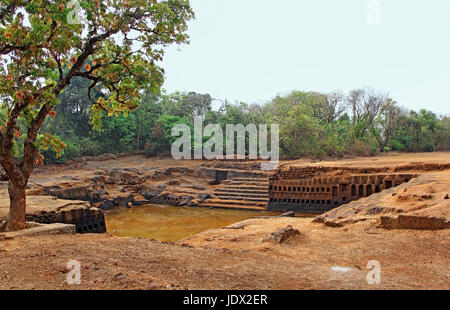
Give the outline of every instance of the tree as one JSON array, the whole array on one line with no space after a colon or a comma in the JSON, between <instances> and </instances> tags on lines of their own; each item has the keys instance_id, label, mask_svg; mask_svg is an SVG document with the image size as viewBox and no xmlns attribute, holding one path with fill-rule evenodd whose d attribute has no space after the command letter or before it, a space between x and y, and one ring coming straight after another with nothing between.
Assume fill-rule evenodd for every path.
<instances>
[{"instance_id":1,"label":"tree","mask_svg":"<svg viewBox=\"0 0 450 310\"><path fill-rule=\"evenodd\" d=\"M348 97L348 103L353 113L353 130L355 137L359 139L364 137L369 129L372 127L375 120L378 117L382 107L385 103L387 99L387 95L369 88L363 89L358 89L351 91Z\"/></svg>"},{"instance_id":2,"label":"tree","mask_svg":"<svg viewBox=\"0 0 450 310\"><path fill-rule=\"evenodd\" d=\"M188 0L105 0L77 0L84 12L85 19L80 22L73 18L73 8L67 6L65 0L0 0L0 109L4 114L0 126L0 163L9 177L10 208L8 217L2 228L9 230L18 230L26 227L25 220L26 202L25 189L36 162L42 160L38 149L52 147L60 154L64 145L60 140L50 134L40 135L39 131L48 115L55 115L59 97L75 77L81 77L89 80L88 96L92 103L91 112L93 125L99 127L103 113L109 116L124 114L137 109L141 94L140 89L146 88L157 91L164 81L164 70L156 64L163 59L165 46L187 42L187 21L194 17ZM18 157L13 154L13 149L23 134L23 156ZM104 95L95 101L91 94L98 86ZM23 123L25 130L21 132L18 123Z\"/></svg>"},{"instance_id":3,"label":"tree","mask_svg":"<svg viewBox=\"0 0 450 310\"><path fill-rule=\"evenodd\" d=\"M398 107L396 102L389 98L388 97L385 104L381 107L380 111L380 115L374 121L370 123L370 128L372 133L377 140L379 145L379 151L384 152L389 143L392 136L398 128L401 116L402 116L402 110Z\"/></svg>"},{"instance_id":4,"label":"tree","mask_svg":"<svg viewBox=\"0 0 450 310\"><path fill-rule=\"evenodd\" d=\"M345 102L345 96L340 92L334 92L327 95L326 105L324 107L324 120L327 127L329 123L330 124L334 127L334 123L343 115L347 108L344 102Z\"/></svg>"}]
</instances>

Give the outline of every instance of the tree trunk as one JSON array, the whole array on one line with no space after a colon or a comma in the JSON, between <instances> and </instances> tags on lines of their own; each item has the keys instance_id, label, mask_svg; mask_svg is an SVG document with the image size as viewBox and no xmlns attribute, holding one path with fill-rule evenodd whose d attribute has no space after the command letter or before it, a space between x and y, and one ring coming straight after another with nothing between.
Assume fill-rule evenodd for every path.
<instances>
[{"instance_id":1,"label":"tree trunk","mask_svg":"<svg viewBox=\"0 0 450 310\"><path fill-rule=\"evenodd\" d=\"M22 184L18 184L10 180L8 188L10 200L10 207L8 216L7 221L6 231L16 231L21 230L26 228L25 216L26 210L26 195L25 193L26 185Z\"/></svg>"}]
</instances>

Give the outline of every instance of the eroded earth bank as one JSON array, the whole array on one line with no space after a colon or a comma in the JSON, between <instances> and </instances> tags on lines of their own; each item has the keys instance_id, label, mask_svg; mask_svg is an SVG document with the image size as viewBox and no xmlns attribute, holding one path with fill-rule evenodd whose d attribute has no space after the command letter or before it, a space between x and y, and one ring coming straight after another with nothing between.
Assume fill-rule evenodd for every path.
<instances>
[{"instance_id":1,"label":"eroded earth bank","mask_svg":"<svg viewBox=\"0 0 450 310\"><path fill-rule=\"evenodd\" d=\"M28 191L28 220L42 223L73 222L79 233L29 236L9 233L0 234L0 289L278 289L450 289L450 153L434 153L430 154L393 155L337 161L317 162L306 160L283 162L279 169L288 171L292 167L319 167L322 172L333 166L333 177L342 179L350 167L359 173L366 168L368 173L413 175L411 179L394 186L352 199L326 213L310 217L261 216L223 227L206 231L172 243L140 238L115 237L110 233L89 233L102 230L103 213L116 208L131 208L150 203L159 203L188 209L197 207L264 211L273 195L269 190L269 175L259 170L258 162L219 162L177 161L139 156L87 159L64 166L45 167L33 175ZM81 285L67 285L67 262L75 259L81 263ZM368 261L379 261L381 269L381 284L367 284ZM5 181L0 186L0 219L6 216L8 204ZM288 201L301 202L300 195Z\"/></svg>"}]
</instances>

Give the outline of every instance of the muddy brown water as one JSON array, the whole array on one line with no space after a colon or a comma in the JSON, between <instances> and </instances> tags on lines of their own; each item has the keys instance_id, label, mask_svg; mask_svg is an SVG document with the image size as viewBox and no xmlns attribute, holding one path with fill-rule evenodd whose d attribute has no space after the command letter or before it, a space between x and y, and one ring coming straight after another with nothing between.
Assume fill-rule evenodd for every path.
<instances>
[{"instance_id":1,"label":"muddy brown water","mask_svg":"<svg viewBox=\"0 0 450 310\"><path fill-rule=\"evenodd\" d=\"M146 206L135 207L131 209L120 209L105 213L107 229L107 231L116 236L125 237L138 237L157 240L164 242L176 242L180 240L211 229L215 229L248 219L264 216L276 216L282 214L278 212L271 212L219 209L179 207L156 205L144 205Z\"/></svg>"}]
</instances>

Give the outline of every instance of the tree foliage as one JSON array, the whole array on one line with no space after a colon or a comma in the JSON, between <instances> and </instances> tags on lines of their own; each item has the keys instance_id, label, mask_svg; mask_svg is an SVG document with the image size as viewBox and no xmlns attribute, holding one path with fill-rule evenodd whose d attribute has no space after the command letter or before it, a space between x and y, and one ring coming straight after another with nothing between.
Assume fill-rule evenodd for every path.
<instances>
[{"instance_id":1,"label":"tree foliage","mask_svg":"<svg viewBox=\"0 0 450 310\"><path fill-rule=\"evenodd\" d=\"M233 104L225 100L219 110L212 110L212 99L210 95L191 92L176 92L170 95L163 91L157 94L145 92L138 109L127 116L110 119L104 114L101 128L97 131L92 131L92 126L83 127L85 123L80 123L80 119L89 119L88 114L81 118L79 109L65 109L66 113L60 113L54 118L50 118L46 129L58 134L68 146L60 159L56 159L55 152L51 150L44 154L46 162L61 162L78 157L120 152L145 152L150 155L169 154L174 139L171 135L171 129L177 124L187 124L193 133L193 116L202 116L205 124L214 123L220 125L225 133L226 124L269 124L276 123L280 125L280 152L285 158L314 157L341 157L345 155L358 155L365 156L387 151L408 151L412 152L442 150L450 150L450 123L448 117L439 117L429 111L409 111L400 107L397 102L380 92L364 89L353 91L347 96L340 93L321 94L313 92L302 92L296 91L284 96L278 96L263 105L240 103ZM72 91L72 84L66 93L74 94L61 100L61 106L72 106L87 101L81 98L86 93ZM355 103L355 93L360 96ZM68 148L75 144L77 148ZM245 143L249 143L247 135Z\"/></svg>"},{"instance_id":2,"label":"tree foliage","mask_svg":"<svg viewBox=\"0 0 450 310\"><path fill-rule=\"evenodd\" d=\"M194 17L188 0L77 0L84 13L84 20L74 23L73 10L65 0L0 0L0 109L3 115L0 126L0 162L10 179L10 198L21 196L36 162L40 160L39 150L53 148L58 154L63 144L57 136L39 136L40 128L48 116L55 116L57 107L67 86L76 78L83 78L83 83L88 83L86 94L89 102L91 124L99 129L104 115L111 116L125 115L138 108L143 88L155 92L161 87L164 77L163 69L157 64L163 59L165 46L187 42L187 21ZM86 103L72 103L67 108L84 116ZM18 220L23 221L23 215L12 214L10 209L9 224L11 229ZM24 144L22 153L15 152L18 141ZM19 198L20 212L24 210L24 199ZM18 192L11 197L13 191Z\"/></svg>"}]
</instances>

